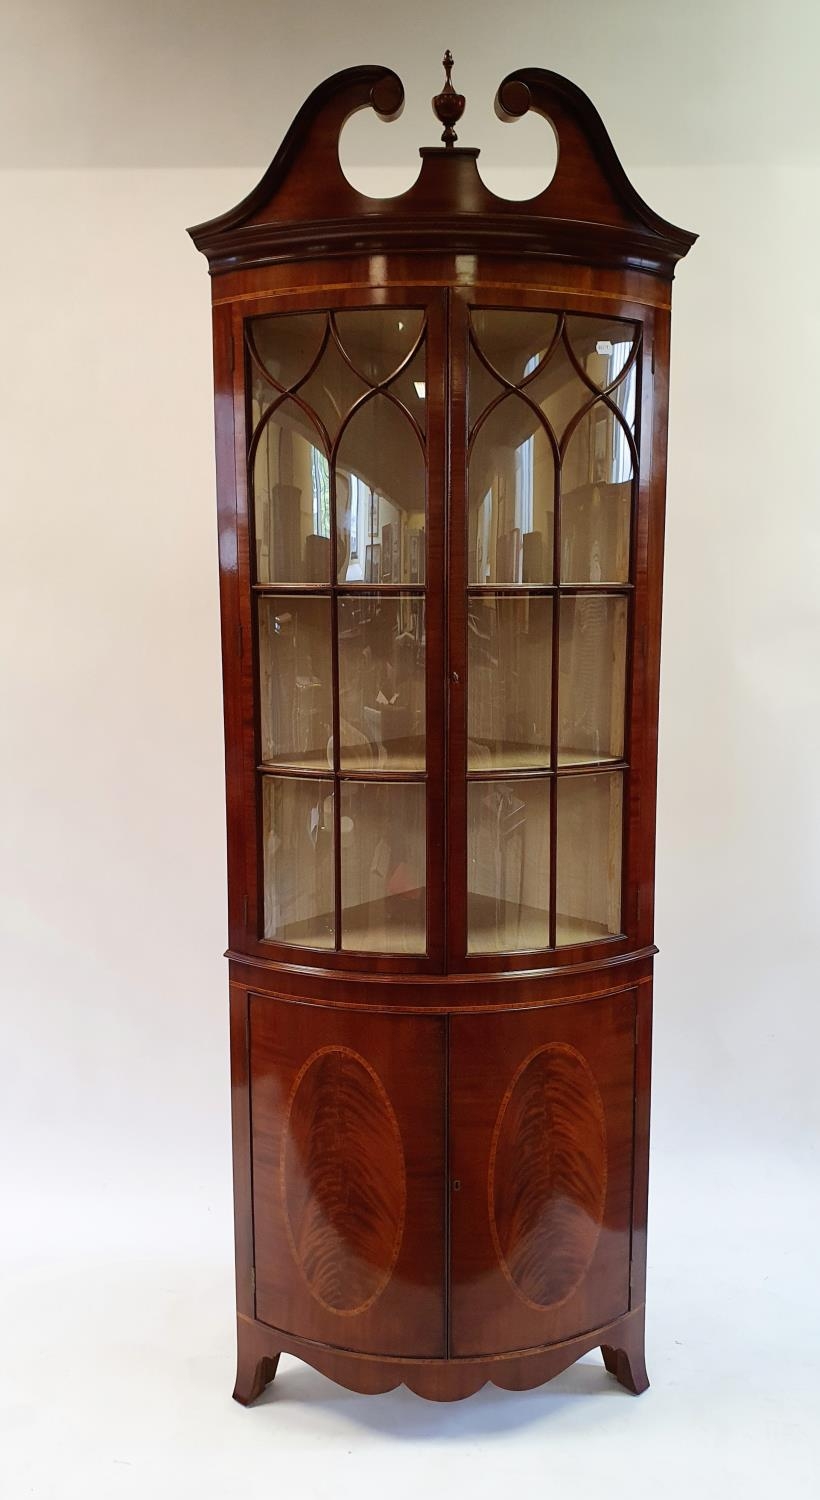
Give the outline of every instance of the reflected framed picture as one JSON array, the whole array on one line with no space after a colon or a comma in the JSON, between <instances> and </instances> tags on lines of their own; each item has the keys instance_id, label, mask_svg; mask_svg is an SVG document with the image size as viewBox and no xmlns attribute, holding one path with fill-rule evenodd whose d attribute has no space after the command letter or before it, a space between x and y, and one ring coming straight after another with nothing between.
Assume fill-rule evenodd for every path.
<instances>
[{"instance_id":1,"label":"reflected framed picture","mask_svg":"<svg viewBox=\"0 0 820 1500\"><path fill-rule=\"evenodd\" d=\"M605 409L597 417L593 428L591 462L591 481L596 484L605 484L609 478L609 436L611 421L608 413Z\"/></svg>"},{"instance_id":2,"label":"reflected framed picture","mask_svg":"<svg viewBox=\"0 0 820 1500\"><path fill-rule=\"evenodd\" d=\"M366 546L365 559L365 582L381 582L381 543L371 543Z\"/></svg>"}]
</instances>

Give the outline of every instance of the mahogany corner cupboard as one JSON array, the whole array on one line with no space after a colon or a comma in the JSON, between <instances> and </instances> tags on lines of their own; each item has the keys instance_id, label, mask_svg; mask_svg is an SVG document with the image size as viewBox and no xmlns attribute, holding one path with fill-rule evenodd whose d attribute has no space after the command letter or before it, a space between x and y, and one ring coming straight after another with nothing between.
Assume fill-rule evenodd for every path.
<instances>
[{"instance_id":1,"label":"mahogany corner cupboard","mask_svg":"<svg viewBox=\"0 0 820 1500\"><path fill-rule=\"evenodd\" d=\"M512 1390L539 1385L597 1346L609 1371L632 1392L643 1390L657 724L671 280L695 237L654 214L629 183L596 109L577 87L554 73L527 67L503 80L495 108L509 122L533 110L553 125L558 161L548 187L525 202L500 199L482 183L475 150L455 144L464 99L452 86L448 53L444 89L433 101L443 144L422 148L419 178L405 194L386 200L365 197L344 178L337 149L344 121L366 106L390 121L403 106L397 75L370 65L337 72L307 99L259 186L235 209L190 231L212 274L218 507L227 776L231 1025L239 1402L255 1400L286 1350L347 1387L374 1394L403 1384L434 1400L467 1396L489 1381Z\"/></svg>"}]
</instances>

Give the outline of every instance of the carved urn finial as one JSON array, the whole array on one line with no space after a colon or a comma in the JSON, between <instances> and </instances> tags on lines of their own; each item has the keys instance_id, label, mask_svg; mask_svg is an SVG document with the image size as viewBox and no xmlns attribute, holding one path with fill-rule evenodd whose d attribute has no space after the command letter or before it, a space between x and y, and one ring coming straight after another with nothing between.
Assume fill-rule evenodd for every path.
<instances>
[{"instance_id":1,"label":"carved urn finial","mask_svg":"<svg viewBox=\"0 0 820 1500\"><path fill-rule=\"evenodd\" d=\"M432 98L432 104L435 115L445 127L441 137L446 148L451 149L457 139L455 124L462 116L465 106L465 97L455 91L451 81L451 73L454 59L448 48L442 61L446 76L443 91Z\"/></svg>"}]
</instances>

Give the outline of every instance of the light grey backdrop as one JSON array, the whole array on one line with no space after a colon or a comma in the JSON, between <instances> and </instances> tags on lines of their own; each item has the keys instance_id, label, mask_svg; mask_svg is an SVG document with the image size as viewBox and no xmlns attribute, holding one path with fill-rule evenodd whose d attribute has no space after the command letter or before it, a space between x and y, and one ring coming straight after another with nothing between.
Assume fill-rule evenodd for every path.
<instances>
[{"instance_id":1,"label":"light grey backdrop","mask_svg":"<svg viewBox=\"0 0 820 1500\"><path fill-rule=\"evenodd\" d=\"M551 1480L592 1496L629 1466L633 1493L724 1493L729 1481L762 1496L776 1476L798 1496L816 1489L818 1052L820 845L820 496L818 492L820 121L814 78L820 15L811 3L572 4L440 5L142 3L7 3L0 93L2 590L2 1090L6 1397L0 1463L12 1495L255 1495L292 1482L303 1496L469 1484L475 1496ZM428 107L448 44L468 103L461 140L479 145L490 185L520 194L537 187L550 136L538 120L502 128L490 111L495 86L508 69L530 63L563 70L591 94L638 189L658 211L702 235L675 282L661 739L650 1344L651 1394L635 1403L609 1390L592 1359L544 1393L515 1398L489 1391L457 1409L430 1408L401 1393L372 1402L345 1396L296 1365L283 1365L279 1401L250 1415L231 1407L231 1264L227 1060L223 785L207 272L183 228L230 206L253 185L307 91L330 71L357 61L384 61L405 77L408 109L390 128L360 115L345 134L343 161L365 188L396 191L413 179L418 144L436 139Z\"/></svg>"}]
</instances>

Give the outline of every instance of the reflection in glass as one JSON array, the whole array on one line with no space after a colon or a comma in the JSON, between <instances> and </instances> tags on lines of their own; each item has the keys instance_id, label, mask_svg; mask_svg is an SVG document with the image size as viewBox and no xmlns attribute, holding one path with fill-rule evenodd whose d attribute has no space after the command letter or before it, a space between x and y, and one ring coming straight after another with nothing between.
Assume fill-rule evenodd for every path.
<instances>
[{"instance_id":1,"label":"reflection in glass","mask_svg":"<svg viewBox=\"0 0 820 1500\"><path fill-rule=\"evenodd\" d=\"M468 371L468 423L471 434L479 418L492 401L502 395L505 388L488 370L471 346L469 354Z\"/></svg>"},{"instance_id":2,"label":"reflection in glass","mask_svg":"<svg viewBox=\"0 0 820 1500\"><path fill-rule=\"evenodd\" d=\"M490 365L511 383L518 384L536 369L551 346L556 332L558 320L555 314L541 311L490 309L473 309L471 320L474 339Z\"/></svg>"},{"instance_id":3,"label":"reflection in glass","mask_svg":"<svg viewBox=\"0 0 820 1500\"><path fill-rule=\"evenodd\" d=\"M557 945L563 945L602 938L621 932L621 859L623 798L621 773L560 777L557 790Z\"/></svg>"},{"instance_id":4,"label":"reflection in glass","mask_svg":"<svg viewBox=\"0 0 820 1500\"><path fill-rule=\"evenodd\" d=\"M392 394L400 400L424 433L426 428L427 391L426 372L426 360L423 348L414 357L406 367L390 384L389 388Z\"/></svg>"},{"instance_id":5,"label":"reflection in glass","mask_svg":"<svg viewBox=\"0 0 820 1500\"><path fill-rule=\"evenodd\" d=\"M425 787L424 783L342 781L341 796L342 948L349 950L388 953L423 953L426 948L426 874Z\"/></svg>"},{"instance_id":6,"label":"reflection in glass","mask_svg":"<svg viewBox=\"0 0 820 1500\"><path fill-rule=\"evenodd\" d=\"M574 315L567 317L561 339L555 344L556 314L484 309L472 312L473 336L491 366L505 379L522 387L541 409L559 439L577 413L601 391L606 391L632 428L635 424L636 364L629 365L636 339L636 326L612 319ZM504 389L471 349L469 367L469 422L471 430L488 404Z\"/></svg>"},{"instance_id":7,"label":"reflection in glass","mask_svg":"<svg viewBox=\"0 0 820 1500\"><path fill-rule=\"evenodd\" d=\"M473 337L489 365L509 382L523 388L538 405L544 391L552 388L558 378L554 372L561 366L570 369L566 379L573 375L567 356L560 344L554 345L558 322L557 315L542 312L475 309L472 315ZM468 388L469 427L471 431L485 407L505 389L471 347L469 361ZM583 394L583 382L576 378L578 390Z\"/></svg>"},{"instance_id":8,"label":"reflection in glass","mask_svg":"<svg viewBox=\"0 0 820 1500\"><path fill-rule=\"evenodd\" d=\"M514 395L505 398L482 424L473 443L469 463L469 540L468 579L471 584L504 583L551 583L555 493L555 465L552 445L538 417L522 399Z\"/></svg>"},{"instance_id":9,"label":"reflection in glass","mask_svg":"<svg viewBox=\"0 0 820 1500\"><path fill-rule=\"evenodd\" d=\"M534 377L527 387L528 394L542 410L556 437L560 439L577 413L595 398L595 392L585 382L574 366L562 341L554 351L547 363Z\"/></svg>"},{"instance_id":10,"label":"reflection in glass","mask_svg":"<svg viewBox=\"0 0 820 1500\"><path fill-rule=\"evenodd\" d=\"M588 594L562 597L560 603L559 680L558 711L558 764L565 765L621 758L623 754L626 656L627 602L624 597Z\"/></svg>"},{"instance_id":11,"label":"reflection in glass","mask_svg":"<svg viewBox=\"0 0 820 1500\"><path fill-rule=\"evenodd\" d=\"M608 393L609 399L615 404L625 421L628 428L634 433L636 418L637 386L637 365L632 365L615 389Z\"/></svg>"},{"instance_id":12,"label":"reflection in glass","mask_svg":"<svg viewBox=\"0 0 820 1500\"><path fill-rule=\"evenodd\" d=\"M306 382L299 389L299 396L319 418L324 426L332 442L342 423L354 404L369 388L351 368L340 352L335 342L330 340L317 367Z\"/></svg>"},{"instance_id":13,"label":"reflection in glass","mask_svg":"<svg viewBox=\"0 0 820 1500\"><path fill-rule=\"evenodd\" d=\"M425 763L425 605L419 597L364 597L338 599L340 738L341 768L351 770L424 770Z\"/></svg>"},{"instance_id":14,"label":"reflection in glass","mask_svg":"<svg viewBox=\"0 0 820 1500\"><path fill-rule=\"evenodd\" d=\"M335 315L335 325L339 339L349 359L359 374L371 385L381 384L388 380L405 360L417 342L422 329L423 313L418 310L380 308L360 311L338 311Z\"/></svg>"},{"instance_id":15,"label":"reflection in glass","mask_svg":"<svg viewBox=\"0 0 820 1500\"><path fill-rule=\"evenodd\" d=\"M340 441L336 467L336 499L338 538L338 576L340 582L424 584L426 573L425 510L425 468L422 447L409 420L394 402L379 394L355 412Z\"/></svg>"},{"instance_id":16,"label":"reflection in glass","mask_svg":"<svg viewBox=\"0 0 820 1500\"><path fill-rule=\"evenodd\" d=\"M264 762L298 765L316 769L328 767L328 742L332 732L331 616L329 597L261 596L258 606L258 645L260 684L261 753Z\"/></svg>"},{"instance_id":17,"label":"reflection in glass","mask_svg":"<svg viewBox=\"0 0 820 1500\"><path fill-rule=\"evenodd\" d=\"M276 394L276 387L290 389L303 379L318 355L326 329L327 319L323 313L303 313L291 315L277 315L253 319L249 328L249 340L256 355L256 360L251 360L252 395L265 407ZM260 364L269 375L266 381L260 370Z\"/></svg>"},{"instance_id":18,"label":"reflection in glass","mask_svg":"<svg viewBox=\"0 0 820 1500\"><path fill-rule=\"evenodd\" d=\"M264 889L264 935L267 939L325 949L334 947L333 789L331 781L267 776L262 779L262 822Z\"/></svg>"},{"instance_id":19,"label":"reflection in glass","mask_svg":"<svg viewBox=\"0 0 820 1500\"><path fill-rule=\"evenodd\" d=\"M552 599L543 596L473 595L468 600L468 765L471 770L548 767L550 763L550 710Z\"/></svg>"},{"instance_id":20,"label":"reflection in glass","mask_svg":"<svg viewBox=\"0 0 820 1500\"><path fill-rule=\"evenodd\" d=\"M561 582L625 582L629 572L630 518L633 466L630 445L624 428L612 411L602 403L595 403L571 433L563 458L561 484Z\"/></svg>"},{"instance_id":21,"label":"reflection in glass","mask_svg":"<svg viewBox=\"0 0 820 1500\"><path fill-rule=\"evenodd\" d=\"M316 427L296 403L285 399L262 429L253 462L253 478L257 581L267 583L329 582L331 569L330 494L328 463Z\"/></svg>"},{"instance_id":22,"label":"reflection in glass","mask_svg":"<svg viewBox=\"0 0 820 1500\"><path fill-rule=\"evenodd\" d=\"M549 947L550 825L550 792L548 779L525 781L472 781L468 786L468 953L483 953L540 949Z\"/></svg>"},{"instance_id":23,"label":"reflection in glass","mask_svg":"<svg viewBox=\"0 0 820 1500\"><path fill-rule=\"evenodd\" d=\"M586 401L599 390L605 390L624 418L628 428L633 428L636 419L637 362L627 368L633 354L636 331L632 323L618 323L612 318L594 318L568 317L565 333L577 362L586 378Z\"/></svg>"},{"instance_id":24,"label":"reflection in glass","mask_svg":"<svg viewBox=\"0 0 820 1500\"><path fill-rule=\"evenodd\" d=\"M636 334L635 325L611 319L570 314L566 320L566 334L576 359L592 383L599 389L606 390L619 379L632 353Z\"/></svg>"}]
</instances>

